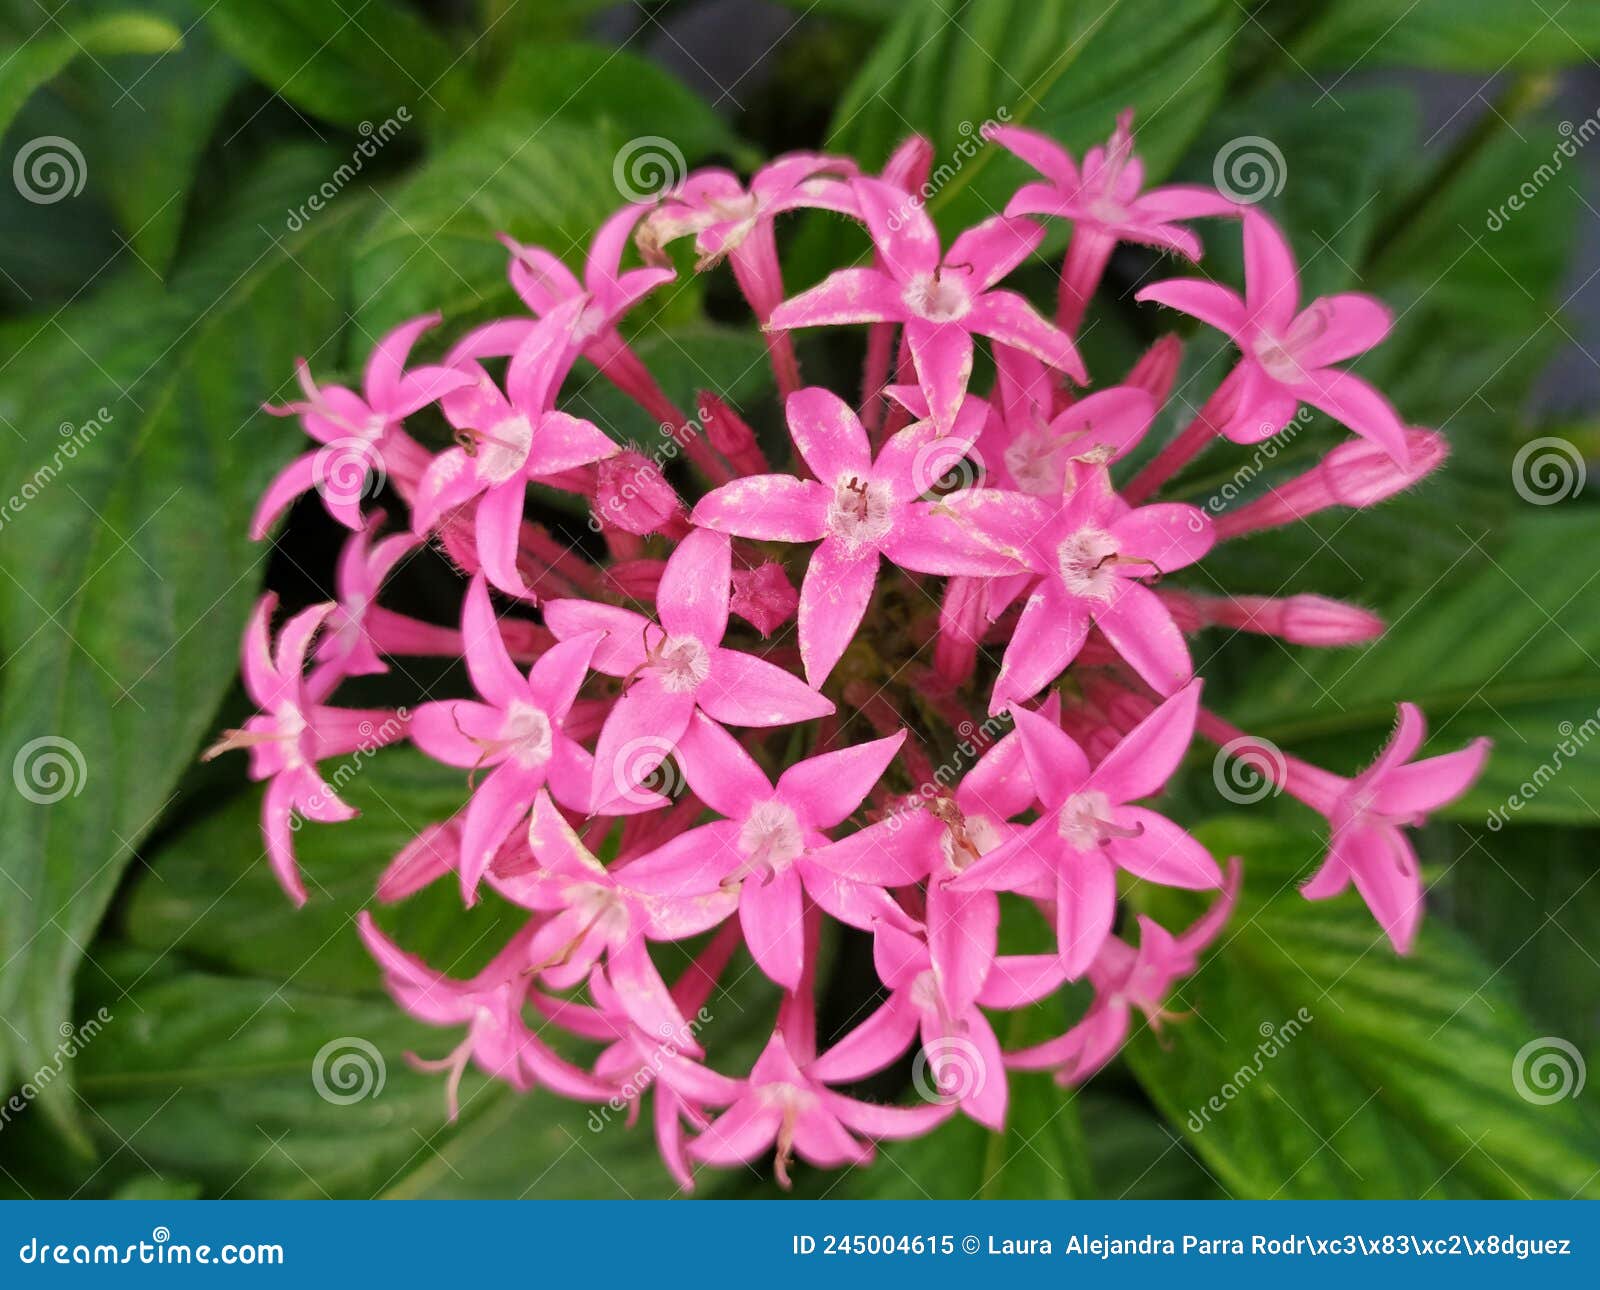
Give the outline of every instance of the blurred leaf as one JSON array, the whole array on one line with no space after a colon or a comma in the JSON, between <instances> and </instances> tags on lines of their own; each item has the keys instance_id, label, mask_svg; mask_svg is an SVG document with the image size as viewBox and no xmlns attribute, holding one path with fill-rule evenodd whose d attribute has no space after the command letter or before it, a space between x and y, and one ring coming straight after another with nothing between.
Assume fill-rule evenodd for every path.
<instances>
[{"instance_id":1,"label":"blurred leaf","mask_svg":"<svg viewBox=\"0 0 1600 1290\"><path fill-rule=\"evenodd\" d=\"M444 80L457 61L448 43L402 0L218 0L208 11L207 20L226 49L271 89L312 114L351 128L388 117L404 105L420 116L426 110L443 111Z\"/></svg>"},{"instance_id":2,"label":"blurred leaf","mask_svg":"<svg viewBox=\"0 0 1600 1290\"><path fill-rule=\"evenodd\" d=\"M1099 1091L1092 1085L1078 1092L1076 1100L1083 1125L1095 1198L1107 1200L1180 1199L1219 1199L1222 1193L1183 1135L1164 1123L1145 1106L1136 1106L1121 1097Z\"/></svg>"},{"instance_id":3,"label":"blurred leaf","mask_svg":"<svg viewBox=\"0 0 1600 1290\"><path fill-rule=\"evenodd\" d=\"M1442 913L1471 937L1491 963L1497 964L1542 1027L1576 1045L1586 1056L1591 1070L1600 1059L1600 964L1593 955L1591 929L1600 924L1600 873L1593 860L1600 835L1593 829L1534 827L1497 831L1470 830L1470 847L1450 871L1437 904Z\"/></svg>"},{"instance_id":4,"label":"blurred leaf","mask_svg":"<svg viewBox=\"0 0 1600 1290\"><path fill-rule=\"evenodd\" d=\"M306 826L295 834L296 850L311 899L301 910L287 900L268 866L260 841L260 789L255 787L169 839L151 859L156 878L137 884L122 921L125 936L138 947L162 955L177 953L227 973L265 978L285 970L300 987L382 996L378 973L353 930L354 914L372 903L375 882L390 858L427 825L445 820L465 803L468 793L464 775L407 747L392 747L326 767L323 773L341 784L341 795L360 811L359 821L339 827ZM401 905L380 910L380 921L397 942L446 971L465 977L480 968L523 920L490 895L467 911L453 882L440 881Z\"/></svg>"},{"instance_id":5,"label":"blurred leaf","mask_svg":"<svg viewBox=\"0 0 1600 1290\"><path fill-rule=\"evenodd\" d=\"M99 93L92 101L92 127L96 142L90 157L93 178L106 192L122 228L140 259L158 273L164 272L174 256L202 154L230 97L246 79L242 67L221 50L212 31L200 21L205 0L156 0L161 11L184 29L183 46L135 74L125 73L123 60L108 60L105 71L120 84L116 94Z\"/></svg>"},{"instance_id":6,"label":"blurred leaf","mask_svg":"<svg viewBox=\"0 0 1600 1290\"><path fill-rule=\"evenodd\" d=\"M1078 151L1107 138L1121 109L1134 108L1139 151L1153 178L1168 171L1218 98L1227 74L1227 50L1241 10L1227 0L924 0L904 6L838 106L829 146L877 167L906 135L917 130L934 141L934 193L928 204L948 230L977 222L1002 210L1012 191L1034 173L1021 162L977 137L984 122L1001 120L1043 131Z\"/></svg>"},{"instance_id":7,"label":"blurred leaf","mask_svg":"<svg viewBox=\"0 0 1600 1290\"><path fill-rule=\"evenodd\" d=\"M4 134L27 98L81 55L92 58L120 54L159 54L183 44L179 30L159 17L131 10L58 24L48 24L48 34L36 34L31 38L9 48L0 45L0 65L6 72L0 83L0 135Z\"/></svg>"},{"instance_id":8,"label":"blurred leaf","mask_svg":"<svg viewBox=\"0 0 1600 1290\"><path fill-rule=\"evenodd\" d=\"M10 965L0 979L0 1068L8 1076L46 1062L69 1009L73 971L130 854L161 813L234 670L238 637L264 552L248 543L239 522L280 457L275 450L240 452L261 430L260 403L291 373L294 355L331 344L342 327L343 225L360 206L348 206L303 236L268 239L258 229L262 209L281 210L282 186L299 185L322 155L279 155L263 183L243 194L211 243L220 262L177 276L169 293L123 284L46 322L19 324L7 339L12 358L0 384L0 415L19 438L0 477L12 548L25 534L30 558L8 562L0 589L0 627L8 659L0 713L0 755L20 791L0 795L0 866L17 895L0 908L0 954ZM69 1126L67 1084L54 1084L43 1105ZM228 283L221 295L200 289L220 277Z\"/></svg>"},{"instance_id":9,"label":"blurred leaf","mask_svg":"<svg viewBox=\"0 0 1600 1290\"><path fill-rule=\"evenodd\" d=\"M1552 5L1543 0L1337 0L1317 7L1316 17L1292 43L1291 54L1298 62L1347 74L1359 67L1412 66L1486 74L1584 64L1600 51L1600 11L1588 3Z\"/></svg>"},{"instance_id":10,"label":"blurred leaf","mask_svg":"<svg viewBox=\"0 0 1600 1290\"><path fill-rule=\"evenodd\" d=\"M662 155L677 168L687 159L736 151L740 145L729 127L703 99L665 69L627 49L575 42L525 44L516 50L485 106L486 115L510 114L564 121L574 125L610 125L619 138L667 138L679 151L679 158Z\"/></svg>"},{"instance_id":11,"label":"blurred leaf","mask_svg":"<svg viewBox=\"0 0 1600 1290\"><path fill-rule=\"evenodd\" d=\"M385 212L358 247L355 269L359 327L374 339L404 319L438 309L455 325L511 312L518 304L506 278L507 253L498 234L545 246L577 265L596 227L622 202L612 177L615 146L603 133L520 114L490 118L450 142L385 200Z\"/></svg>"},{"instance_id":12,"label":"blurred leaf","mask_svg":"<svg viewBox=\"0 0 1600 1290\"><path fill-rule=\"evenodd\" d=\"M1600 1195L1600 1131L1592 1094L1540 1104L1519 1095L1512 1066L1520 1050L1542 1030L1524 1014L1495 970L1457 935L1430 919L1409 958L1396 957L1358 898L1309 905L1293 883L1322 850L1322 840L1249 819L1227 818L1202 826L1198 833L1215 854L1245 857L1246 899L1213 952L1171 1006L1197 1014L1164 1026L1160 1037L1142 1028L1126 1052L1145 1089L1234 1197L1567 1197Z\"/></svg>"}]
</instances>

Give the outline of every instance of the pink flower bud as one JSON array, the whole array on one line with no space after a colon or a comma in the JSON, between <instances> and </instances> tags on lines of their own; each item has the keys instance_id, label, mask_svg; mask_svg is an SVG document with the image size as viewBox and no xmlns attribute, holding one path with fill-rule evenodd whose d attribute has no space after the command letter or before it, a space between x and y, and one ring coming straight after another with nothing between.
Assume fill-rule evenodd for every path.
<instances>
[{"instance_id":1,"label":"pink flower bud","mask_svg":"<svg viewBox=\"0 0 1600 1290\"><path fill-rule=\"evenodd\" d=\"M732 575L730 610L756 627L763 637L770 636L779 626L793 618L797 610L799 597L781 565L774 561L769 561L756 568L735 570Z\"/></svg>"}]
</instances>

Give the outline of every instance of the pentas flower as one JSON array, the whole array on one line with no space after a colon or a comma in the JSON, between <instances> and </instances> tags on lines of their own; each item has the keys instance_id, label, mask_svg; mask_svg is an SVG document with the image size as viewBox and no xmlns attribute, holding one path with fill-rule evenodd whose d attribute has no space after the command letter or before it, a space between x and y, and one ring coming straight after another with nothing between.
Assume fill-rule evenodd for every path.
<instances>
[{"instance_id":1,"label":"pentas flower","mask_svg":"<svg viewBox=\"0 0 1600 1290\"><path fill-rule=\"evenodd\" d=\"M1237 442L1251 443L1272 437L1293 418L1301 402L1312 405L1383 449L1401 467L1410 457L1404 427L1386 399L1366 381L1331 365L1364 353L1382 341L1393 323L1389 309L1370 296L1352 292L1319 298L1301 310L1297 266L1285 238L1271 219L1252 207L1243 214L1246 285L1244 297L1220 285L1197 279L1180 279L1152 284L1137 293L1136 299L1154 301L1185 312L1227 334L1239 347L1242 357L1231 378L1233 412L1223 433Z\"/></svg>"},{"instance_id":2,"label":"pentas flower","mask_svg":"<svg viewBox=\"0 0 1600 1290\"><path fill-rule=\"evenodd\" d=\"M784 289L773 224L780 213L805 208L825 209L855 215L858 205L847 181L857 173L854 162L821 154L797 153L781 157L754 173L747 189L732 172L711 168L695 172L668 194L648 219L640 237L648 255L681 236L694 235L698 269L704 270L726 258L743 293L759 323L766 324L783 297ZM791 344L782 332L769 332L768 342L779 390L786 394L800 387L799 372Z\"/></svg>"},{"instance_id":3,"label":"pentas flower","mask_svg":"<svg viewBox=\"0 0 1600 1290\"><path fill-rule=\"evenodd\" d=\"M1221 886L1222 874L1206 848L1165 817L1130 803L1158 792L1175 770L1193 735L1200 685L1196 681L1157 708L1093 767L1079 745L1052 721L1024 709L1012 710L1041 810L1036 823L989 853L954 880L954 887L1012 889L1042 879L1053 883L1057 938L1063 969L1070 978L1081 975L1101 950L1115 919L1117 869L1162 885L1203 890Z\"/></svg>"},{"instance_id":4,"label":"pentas flower","mask_svg":"<svg viewBox=\"0 0 1600 1290\"><path fill-rule=\"evenodd\" d=\"M309 681L304 674L312 640L336 608L332 603L312 607L291 618L281 630L275 652L271 647L269 629L277 598L269 594L259 601L244 638L242 673L247 693L261 710L239 729L229 731L202 756L207 760L229 750L248 749L251 779L270 781L262 800L262 825L268 858L281 886L297 905L308 899L291 846L295 815L323 822L344 822L357 814L321 777L316 763L363 749L372 750L406 735L407 721L402 712L332 707L322 702L333 676L325 670Z\"/></svg>"},{"instance_id":5,"label":"pentas flower","mask_svg":"<svg viewBox=\"0 0 1600 1290\"><path fill-rule=\"evenodd\" d=\"M880 180L859 178L852 184L882 267L842 269L810 290L779 305L770 316L769 328L786 329L867 322L899 322L938 431L949 434L972 374L975 334L1028 352L1082 384L1088 383L1086 371L1070 338L1040 317L1024 297L995 286L1033 253L1045 234L1042 227L1026 219L994 218L958 236L944 254L931 218L907 194Z\"/></svg>"},{"instance_id":6,"label":"pentas flower","mask_svg":"<svg viewBox=\"0 0 1600 1290\"><path fill-rule=\"evenodd\" d=\"M821 541L809 561L798 604L799 645L808 681L815 686L825 681L865 616L882 557L915 572L954 574L998 573L1016 568L1016 561L1004 553L973 545L953 518L935 503L920 500L949 465L963 458L982 425L983 405L975 403L947 434L928 421L894 435L874 460L865 429L850 406L825 389L810 388L789 396L786 407L791 435L800 456L817 478L808 480L785 475L760 475L725 485L705 498L694 511L694 523L743 537L793 542Z\"/></svg>"},{"instance_id":7,"label":"pentas flower","mask_svg":"<svg viewBox=\"0 0 1600 1290\"><path fill-rule=\"evenodd\" d=\"M381 471L402 488L413 487L427 462L426 451L401 429L403 420L471 381L469 376L451 367L431 365L405 371L406 361L419 336L441 320L435 313L403 324L381 339L367 363L361 394L339 385L317 386L304 359L296 367L304 399L281 407L265 406L265 410L276 416L298 415L307 434L325 447L295 458L268 486L251 521L250 536L259 541L293 500L315 486L331 516L355 531L363 527L361 505L371 491L368 480L372 472Z\"/></svg>"},{"instance_id":8,"label":"pentas flower","mask_svg":"<svg viewBox=\"0 0 1600 1290\"><path fill-rule=\"evenodd\" d=\"M447 765L487 772L474 790L463 820L460 848L460 875L463 893L472 900L481 875L504 840L529 811L539 790L547 783L573 809L586 810L591 800L592 757L562 729L603 633L595 631L560 642L542 655L524 677L507 652L483 578L477 577L468 589L462 621L465 661L480 700L451 700L422 704L413 716L411 737L423 751Z\"/></svg>"},{"instance_id":9,"label":"pentas flower","mask_svg":"<svg viewBox=\"0 0 1600 1290\"><path fill-rule=\"evenodd\" d=\"M444 397L442 408L462 443L436 457L421 480L414 507L413 527L420 536L436 527L444 513L476 500L475 538L482 570L494 587L508 594L532 599L516 566L527 484L534 479L556 475L616 454L619 445L591 423L554 409L554 397L574 357L568 333L581 316L586 301L579 297L560 304L531 328L509 360L504 393L481 367L469 365L475 378Z\"/></svg>"},{"instance_id":10,"label":"pentas flower","mask_svg":"<svg viewBox=\"0 0 1600 1290\"><path fill-rule=\"evenodd\" d=\"M514 940L476 976L463 982L438 973L388 940L365 911L358 916L358 929L367 947L384 974L386 986L408 1012L427 1023L441 1027L465 1025L468 1032L455 1049L443 1059L424 1059L407 1054L418 1070L447 1072L446 1093L449 1119L458 1118L460 1082L469 1064L523 1092L539 1086L568 1097L599 1102L609 1098L612 1087L557 1056L526 1024L523 1011L531 983L524 969L526 934Z\"/></svg>"},{"instance_id":11,"label":"pentas flower","mask_svg":"<svg viewBox=\"0 0 1600 1290\"><path fill-rule=\"evenodd\" d=\"M1230 865L1224 890L1208 911L1177 936L1146 915L1138 917L1139 939L1137 947L1118 936L1108 936L1087 969L1087 978L1096 993L1083 1018L1060 1037L1005 1055L1006 1065L1023 1070L1053 1070L1061 1084L1080 1083L1108 1063L1126 1039L1136 1009L1144 1014L1153 1029L1172 1018L1163 1005L1175 982L1195 971L1201 954L1220 933L1237 901L1241 868L1236 860Z\"/></svg>"},{"instance_id":12,"label":"pentas flower","mask_svg":"<svg viewBox=\"0 0 1600 1290\"><path fill-rule=\"evenodd\" d=\"M905 857L893 846L863 844L860 834L835 847L826 834L855 812L896 752L904 736L879 740L796 762L773 784L735 739L705 717L697 715L679 748L689 786L721 819L689 829L654 852L632 862L625 873L633 888L662 895L736 891L740 921L748 948L762 970L778 984L795 989L804 967L802 915L806 896L839 921L866 929L881 919L904 922L910 919L880 886L916 881L919 856Z\"/></svg>"},{"instance_id":13,"label":"pentas flower","mask_svg":"<svg viewBox=\"0 0 1600 1290\"><path fill-rule=\"evenodd\" d=\"M822 1169L871 1163L874 1153L873 1140L915 1137L935 1127L951 1113L947 1106L937 1103L914 1107L885 1106L854 1099L829 1087L833 1083L856 1081L871 1071L841 1059L836 1049L805 1065L796 1060L782 1032L774 1032L741 1090L726 1111L710 1123L690 1147L690 1154L701 1161L728 1166L746 1161L775 1148L774 1172L781 1186L790 1187L790 1164L795 1155Z\"/></svg>"},{"instance_id":14,"label":"pentas flower","mask_svg":"<svg viewBox=\"0 0 1600 1290\"><path fill-rule=\"evenodd\" d=\"M306 398L290 407L319 445L268 488L256 533L309 487L351 534L327 579L334 599L291 614L273 643L269 595L245 631L244 687L259 711L210 750L249 749L270 865L294 901L307 898L290 844L301 819L340 823L354 812L329 786L364 768L367 751L402 737L455 774L460 796L373 870L380 919L363 913L359 932L400 1007L462 1036L438 1062L452 1116L469 1065L508 1085L651 1117L665 1169L688 1191L699 1168L763 1161L787 1187L797 1168L867 1165L877 1140L926 1133L957 1112L994 1131L1005 1128L1015 1079L1086 1080L1112 1060L1135 1026L1174 1023L1183 980L1225 936L1251 857L1213 856L1157 798L1179 772L1197 733L1260 767L1329 822L1329 853L1304 894L1324 900L1353 885L1399 952L1412 949L1424 890L1407 829L1466 790L1484 765L1485 742L1417 762L1422 714L1404 704L1395 738L1369 769L1350 779L1277 752L1199 705L1202 664L1239 632L1271 636L1286 649L1351 647L1383 632L1372 609L1299 590L1222 586L1205 562L1215 543L1271 533L1327 508L1367 509L1420 482L1446 458L1443 434L1404 423L1375 389L1336 366L1383 339L1389 314L1367 296L1336 295L1301 306L1295 260L1268 218L1201 187L1148 188L1127 115L1081 160L1041 135L1008 126L994 137L1039 172L992 218L942 240L927 212L933 145L912 137L871 177L853 159L806 153L776 159L744 181L724 170L694 171L655 204L628 203L601 226L577 269L546 249L506 240L519 311L468 330L432 365L408 365L427 317L381 339L359 394L300 375ZM1179 374L1183 345L1164 335L1092 387L1072 340L1115 244L1129 240L1196 259L1203 248L1185 222L1205 215L1245 243L1243 294L1203 279L1158 283L1141 295L1222 327L1242 356L1181 429L1154 446ZM775 400L658 380L631 341L650 298L675 278L664 249L692 236L701 273L729 267L765 334ZM388 909L443 881L522 920L475 976L447 977L379 929ZM1273 434L1306 402L1356 431L1292 473L1256 484L1248 468L1202 510L1161 494L1208 446ZM785 301L780 214L824 208L866 229L862 258ZM648 446L562 409L563 387L584 360L662 429ZM403 613L399 570L428 543L460 574L460 609L440 623ZM741 1063L707 1023L751 970L773 1000L769 1031ZM415 654L461 659L412 710L339 706L347 684L402 692ZM997 1014L1049 1001L1075 983L1057 1036L1008 1054ZM838 383L839 344L817 345L803 385L792 331L864 323L856 390ZM1218 893L1188 929L1168 929L1148 913L1152 886ZM1029 299L1051 290L1038 219L1071 223L1054 324ZM818 988L852 1023L825 1051L819 1044ZM1052 929L1030 953L1009 952L1019 913ZM527 511L549 489L566 497L548 516Z\"/></svg>"},{"instance_id":15,"label":"pentas flower","mask_svg":"<svg viewBox=\"0 0 1600 1290\"><path fill-rule=\"evenodd\" d=\"M1332 834L1328 855L1315 875L1300 890L1310 900L1331 898L1353 883L1397 950L1403 953L1410 949L1422 915L1423 889L1418 859L1402 828L1422 824L1427 815L1462 796L1482 772L1490 741L1480 738L1456 752L1412 761L1426 734L1426 721L1414 704L1401 703L1395 734L1370 768L1349 780L1289 758L1286 789L1328 818Z\"/></svg>"},{"instance_id":16,"label":"pentas flower","mask_svg":"<svg viewBox=\"0 0 1600 1290\"><path fill-rule=\"evenodd\" d=\"M1193 675L1189 652L1168 610L1144 582L1201 560L1213 543L1210 521L1201 510L1178 502L1131 508L1116 494L1103 467L1090 466L1075 472L1065 500L1054 506L1025 495L973 490L949 500L960 515L975 524L996 552L1007 554L1040 575L1007 646L989 708L995 714L1017 699L1030 697L1052 681L1081 650L1091 627L1098 628L1141 678L1159 693L1170 694Z\"/></svg>"},{"instance_id":17,"label":"pentas flower","mask_svg":"<svg viewBox=\"0 0 1600 1290\"><path fill-rule=\"evenodd\" d=\"M656 595L659 624L627 610L579 600L552 601L545 608L546 621L561 640L600 634L592 662L597 671L624 679L624 687L602 729L596 751L592 802L599 811L629 796L672 750L698 709L714 720L740 726L781 726L833 713L834 704L781 668L758 657L721 646L728 624L731 577L731 548L726 536L700 529L687 537L665 566Z\"/></svg>"},{"instance_id":18,"label":"pentas flower","mask_svg":"<svg viewBox=\"0 0 1600 1290\"><path fill-rule=\"evenodd\" d=\"M988 136L1039 172L1047 182L1026 184L1007 202L1006 216L1041 215L1072 220L1073 234L1062 270L1058 324L1069 333L1075 332L1117 242L1134 242L1175 252L1192 261L1201 258L1199 238L1176 221L1237 213L1238 206L1215 191L1198 185L1175 185L1144 191L1144 164L1133 154L1132 109L1122 112L1107 144L1089 149L1080 166L1064 148L1040 133L1015 126L995 126Z\"/></svg>"}]
</instances>

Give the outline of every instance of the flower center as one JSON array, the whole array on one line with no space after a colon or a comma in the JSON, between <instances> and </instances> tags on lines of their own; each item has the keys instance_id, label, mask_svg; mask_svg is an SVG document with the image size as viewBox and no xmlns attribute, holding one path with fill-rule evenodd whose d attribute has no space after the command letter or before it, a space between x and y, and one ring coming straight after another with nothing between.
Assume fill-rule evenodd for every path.
<instances>
[{"instance_id":1,"label":"flower center","mask_svg":"<svg viewBox=\"0 0 1600 1290\"><path fill-rule=\"evenodd\" d=\"M1071 795L1061 808L1058 824L1058 833L1065 842L1075 850L1082 852L1090 851L1102 845L1116 830L1110 819L1111 806L1105 794L1094 789Z\"/></svg>"},{"instance_id":2,"label":"flower center","mask_svg":"<svg viewBox=\"0 0 1600 1290\"><path fill-rule=\"evenodd\" d=\"M1304 370L1293 354L1288 342L1265 332L1257 337L1252 347L1255 357L1268 376L1277 381L1285 383L1293 383L1304 379Z\"/></svg>"},{"instance_id":3,"label":"flower center","mask_svg":"<svg viewBox=\"0 0 1600 1290\"><path fill-rule=\"evenodd\" d=\"M1057 552L1059 574L1067 591L1075 597L1100 601L1109 600L1115 588L1119 551L1112 537L1105 530L1086 528L1074 534L1061 543Z\"/></svg>"},{"instance_id":4,"label":"flower center","mask_svg":"<svg viewBox=\"0 0 1600 1290\"><path fill-rule=\"evenodd\" d=\"M500 732L500 738L511 758L524 767L532 769L542 765L549 759L553 747L551 722L544 712L528 703L516 702L509 708Z\"/></svg>"},{"instance_id":5,"label":"flower center","mask_svg":"<svg viewBox=\"0 0 1600 1290\"><path fill-rule=\"evenodd\" d=\"M862 480L854 475L840 478L836 483L826 522L829 532L850 546L874 545L887 535L892 525L892 497L887 485Z\"/></svg>"},{"instance_id":6,"label":"flower center","mask_svg":"<svg viewBox=\"0 0 1600 1290\"><path fill-rule=\"evenodd\" d=\"M661 686L669 692L680 693L696 690L707 678L710 670L710 654L704 644L693 636L684 635L669 637L658 646L652 657L651 667Z\"/></svg>"},{"instance_id":7,"label":"flower center","mask_svg":"<svg viewBox=\"0 0 1600 1290\"><path fill-rule=\"evenodd\" d=\"M920 317L930 322L941 323L958 320L970 310L972 301L967 291L961 284L942 278L939 272L928 275L919 275L911 280L903 294L904 303Z\"/></svg>"},{"instance_id":8,"label":"flower center","mask_svg":"<svg viewBox=\"0 0 1600 1290\"><path fill-rule=\"evenodd\" d=\"M745 858L739 874L758 873L765 882L791 864L804 851L804 838L798 819L792 809L781 801L773 800L757 805L748 816L740 832L739 847Z\"/></svg>"},{"instance_id":9,"label":"flower center","mask_svg":"<svg viewBox=\"0 0 1600 1290\"><path fill-rule=\"evenodd\" d=\"M1004 460L1008 471L1020 490L1026 493L1039 496L1054 496L1060 493L1062 485L1061 455L1064 446L1060 438L1035 429L1024 432L1005 449Z\"/></svg>"},{"instance_id":10,"label":"flower center","mask_svg":"<svg viewBox=\"0 0 1600 1290\"><path fill-rule=\"evenodd\" d=\"M534 427L526 416L517 414L500 422L489 431L469 430L458 436L463 448L476 459L478 476L491 484L499 484L516 475L526 463L531 447Z\"/></svg>"}]
</instances>

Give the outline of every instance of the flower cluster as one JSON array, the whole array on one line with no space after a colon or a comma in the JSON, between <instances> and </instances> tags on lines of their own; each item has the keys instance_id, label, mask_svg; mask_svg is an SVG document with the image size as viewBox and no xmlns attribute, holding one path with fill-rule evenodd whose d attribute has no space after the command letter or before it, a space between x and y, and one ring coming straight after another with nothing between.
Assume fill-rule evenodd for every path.
<instances>
[{"instance_id":1,"label":"flower cluster","mask_svg":"<svg viewBox=\"0 0 1600 1290\"><path fill-rule=\"evenodd\" d=\"M1222 930L1241 874L1145 802L1161 793L1198 734L1255 763L1329 822L1330 849L1304 895L1319 900L1353 884L1401 953L1416 932L1423 886L1404 828L1465 791L1483 764L1485 745L1415 762L1423 720L1409 704L1377 764L1350 781L1261 747L1204 707L1187 636L1214 625L1321 647L1367 641L1383 628L1367 610L1314 596L1235 596L1165 583L1214 547L1334 507L1368 507L1411 485L1444 460L1441 436L1406 425L1374 387L1337 365L1380 342L1392 321L1380 302L1351 293L1302 302L1293 254L1269 217L1198 186L1145 187L1127 118L1080 162L1048 138L1008 125L990 137L1038 173L999 214L944 244L919 200L933 151L914 137L874 176L842 156L787 155L745 181L724 170L698 171L656 202L625 206L597 232L580 278L549 251L508 242L510 279L528 312L478 327L429 365L409 357L436 317L407 322L376 344L360 392L300 375L304 398L284 408L318 444L272 482L252 526L261 538L293 499L313 489L350 533L333 601L295 614L272 635L273 600L259 604L244 641L244 683L261 711L217 747L249 747L271 865L293 900L307 898L291 846L299 821L350 818L318 763L396 737L464 774L463 807L407 845L378 883L387 902L451 874L470 905L486 886L529 918L482 973L453 980L393 944L365 914L361 931L399 1004L429 1024L466 1030L449 1058L451 1112L464 1068L593 1103L651 1099L661 1155L686 1189L694 1161L727 1166L773 1152L784 1184L794 1155L822 1168L867 1162L875 1140L921 1134L957 1110L997 1130L1006 1119L1008 1066L1081 1081L1112 1058L1137 1011L1159 1024L1168 992ZM1157 282L1137 294L1226 333L1239 357L1189 425L1157 452L1134 454L1176 384L1182 344L1164 336L1117 382L1092 389L1075 338L1114 249L1129 241L1198 260L1197 219L1243 237L1244 296L1196 276ZM702 273L726 260L764 335L787 432L762 437L714 390L688 416L658 383L621 326L639 303L680 277L673 246L689 238ZM1309 470L1219 514L1152 497L1216 439L1248 444L1277 433L1305 403L1356 434ZM726 1070L701 1046L697 1023L742 948L780 996L770 1037L749 1069ZM340 684L416 654L463 658L474 693L388 713L332 705ZM784 283L773 226L781 213L810 207L863 230L860 261L795 294ZM877 980L859 983L871 1011L822 1048L815 996L828 920L871 938ZM459 623L424 623L381 604L391 571L422 543L435 543L463 573ZM654 457L558 406L564 388L597 373L659 421L672 453ZM866 325L860 402L803 382L795 331ZM1073 980L1089 984L1093 1003L1062 1036L1023 1051L1003 1052L988 1014L1034 1004ZM1196 923L1175 932L1144 916L1118 932L1119 880L1216 893ZM1053 319L1003 283L1038 252L1054 221L1070 230ZM1000 952L1001 897L1044 914L1055 944L1030 954ZM910 1106L861 1099L860 1081L911 1058L925 1097ZM530 483L583 500L592 524L572 534L533 518ZM381 481L409 521L392 532L370 499ZM666 980L651 943L691 941ZM980 342L994 375L975 389Z\"/></svg>"}]
</instances>

